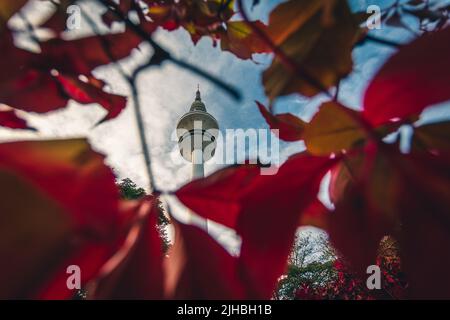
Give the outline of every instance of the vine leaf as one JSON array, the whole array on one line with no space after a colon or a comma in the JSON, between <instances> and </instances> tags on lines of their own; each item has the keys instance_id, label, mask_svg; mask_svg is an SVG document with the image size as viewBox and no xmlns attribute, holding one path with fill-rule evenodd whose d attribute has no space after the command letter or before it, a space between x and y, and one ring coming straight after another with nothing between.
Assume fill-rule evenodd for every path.
<instances>
[{"instance_id":1,"label":"vine leaf","mask_svg":"<svg viewBox=\"0 0 450 320\"><path fill-rule=\"evenodd\" d=\"M71 40L64 40L57 38L41 43L41 53L37 54L17 48L13 43L12 35L8 32L1 35L4 40L0 45L5 58L1 60L0 65L5 72L0 75L0 102L17 109L31 112L44 113L65 107L71 98L80 103L99 103L108 113L102 121L108 120L116 117L126 107L126 98L103 91L105 83L95 78L91 73L94 68L113 62L126 57L141 43L141 39L129 30L123 33L101 36L94 36ZM109 46L109 55L105 50L105 45ZM45 96L45 99L36 99L36 96ZM81 76L88 80L81 81Z\"/></svg>"},{"instance_id":2,"label":"vine leaf","mask_svg":"<svg viewBox=\"0 0 450 320\"><path fill-rule=\"evenodd\" d=\"M318 198L314 198L310 205L301 214L299 222L299 226L312 226L326 230L327 230L328 226L329 216L331 212Z\"/></svg>"},{"instance_id":3,"label":"vine leaf","mask_svg":"<svg viewBox=\"0 0 450 320\"><path fill-rule=\"evenodd\" d=\"M28 126L27 122L25 120L18 116L15 110L0 110L0 126L13 129L22 129L31 130L35 131L36 129L33 128Z\"/></svg>"},{"instance_id":4,"label":"vine leaf","mask_svg":"<svg viewBox=\"0 0 450 320\"><path fill-rule=\"evenodd\" d=\"M353 270L361 275L365 274L367 266L375 263L379 243L383 236L391 234L399 224L399 218L395 206L396 197L398 196L400 176L386 155L378 150L375 144L370 143L362 150L344 158L345 163L341 162L340 166L335 167L336 172L332 176L330 186L335 205L335 212L329 216L328 231L333 244L351 264Z\"/></svg>"},{"instance_id":5,"label":"vine leaf","mask_svg":"<svg viewBox=\"0 0 450 320\"><path fill-rule=\"evenodd\" d=\"M270 52L270 49L264 41L262 41L258 35L254 34L252 28L244 21L230 21L226 23L226 31L222 31L220 34L220 43L222 51L229 51L233 53L238 57L242 59L251 59L254 53L266 53ZM251 22L259 29L264 30L266 27L260 20Z\"/></svg>"},{"instance_id":6,"label":"vine leaf","mask_svg":"<svg viewBox=\"0 0 450 320\"><path fill-rule=\"evenodd\" d=\"M315 157L305 154L299 154L290 158L279 169L277 175L260 175L261 167L248 165L225 168L204 179L196 180L179 189L175 194L183 203L195 212L204 217L234 228L242 238L242 245L239 260L239 269L246 285L248 295L252 298L269 298L279 276L284 272L291 247L300 218L302 213L316 197L322 177L333 165L338 160L325 157ZM271 264L264 263L269 259Z\"/></svg>"},{"instance_id":7,"label":"vine leaf","mask_svg":"<svg viewBox=\"0 0 450 320\"><path fill-rule=\"evenodd\" d=\"M304 138L306 146L309 152L316 155L326 155L332 153L337 153L343 150L348 150L357 143L366 139L366 135L364 131L353 117L360 117L359 112L353 110L337 104L336 102L326 102L320 107L318 112L314 116L306 128L304 134ZM354 116L350 115L351 112Z\"/></svg>"},{"instance_id":8,"label":"vine leaf","mask_svg":"<svg viewBox=\"0 0 450 320\"><path fill-rule=\"evenodd\" d=\"M419 152L421 153L402 154L392 146L378 147L374 144L368 144L363 151L347 155L345 168L356 178L350 179L346 178L346 174L337 175L330 183L336 188L342 188L340 197L335 202L336 211L329 215L328 230L333 245L350 263L353 269L360 274L364 274L368 265L374 264L380 241L385 235L391 235L400 242L402 265L409 281L408 296L414 298L450 298L450 291L448 285L450 278L444 271L450 267L450 255L446 249L450 244L450 219L448 213L450 195L447 187L450 179L448 154L444 152L437 154ZM437 254L441 255L439 259L433 259Z\"/></svg>"},{"instance_id":9,"label":"vine leaf","mask_svg":"<svg viewBox=\"0 0 450 320\"><path fill-rule=\"evenodd\" d=\"M162 299L164 296L163 288L164 284L163 265L163 256L160 238L157 229L157 216L160 213L154 197L146 197L130 207L128 215L132 217L131 226L123 239L120 240L113 255L105 262L95 278L88 284L87 289L92 288L92 290L90 298L99 299Z\"/></svg>"},{"instance_id":10,"label":"vine leaf","mask_svg":"<svg viewBox=\"0 0 450 320\"><path fill-rule=\"evenodd\" d=\"M113 173L104 163L104 157L90 149L86 141L82 139L67 140L11 142L0 144L0 189L5 198L0 202L1 222L0 254L4 257L8 257L8 263L0 265L0 279L3 284L0 290L0 297L30 298L34 297L47 288L52 281L56 281L58 271L66 272L64 261L79 254L83 250L95 250L95 244L106 243L117 234L120 222L118 205L119 196ZM64 288L68 291L64 280Z\"/></svg>"},{"instance_id":11,"label":"vine leaf","mask_svg":"<svg viewBox=\"0 0 450 320\"><path fill-rule=\"evenodd\" d=\"M278 130L277 134L280 139L287 141L297 141L303 139L304 130L307 124L299 118L289 113L280 114L274 115L266 109L266 107L257 101L255 101L262 115L272 130L273 129Z\"/></svg>"},{"instance_id":12,"label":"vine leaf","mask_svg":"<svg viewBox=\"0 0 450 320\"><path fill-rule=\"evenodd\" d=\"M102 87L97 87L98 83L94 81L84 82L71 76L59 75L56 78L65 92L70 98L79 103L84 104L98 103L109 113L98 123L101 123L107 120L117 117L126 106L127 102L126 98L122 96L109 93L102 90Z\"/></svg>"},{"instance_id":13,"label":"vine leaf","mask_svg":"<svg viewBox=\"0 0 450 320\"><path fill-rule=\"evenodd\" d=\"M369 85L364 96L364 107L363 114L374 127L391 121L404 119L412 115L417 115L428 106L448 100L450 95L447 84L450 80L450 66L447 61L450 54L450 27L439 31L424 35L403 47L386 62Z\"/></svg>"},{"instance_id":14,"label":"vine leaf","mask_svg":"<svg viewBox=\"0 0 450 320\"><path fill-rule=\"evenodd\" d=\"M318 82L325 88L329 88L335 85L338 80L350 73L352 69L352 61L351 54L353 46L358 36L359 28L352 15L346 1L295 1L291 0L277 6L270 15L268 33L272 40L285 54L288 58ZM271 65L263 74L263 82L266 94L273 101L276 97L295 93L299 93L305 96L315 96L321 89L305 80L298 71L286 66L280 57L275 57Z\"/></svg>"},{"instance_id":15,"label":"vine leaf","mask_svg":"<svg viewBox=\"0 0 450 320\"><path fill-rule=\"evenodd\" d=\"M237 258L230 255L227 251L205 232L197 227L182 224L174 221L176 235L175 242L168 260L165 261L166 281L166 297L173 299L243 299L245 296L244 286L239 277L237 266L238 265Z\"/></svg>"}]
</instances>

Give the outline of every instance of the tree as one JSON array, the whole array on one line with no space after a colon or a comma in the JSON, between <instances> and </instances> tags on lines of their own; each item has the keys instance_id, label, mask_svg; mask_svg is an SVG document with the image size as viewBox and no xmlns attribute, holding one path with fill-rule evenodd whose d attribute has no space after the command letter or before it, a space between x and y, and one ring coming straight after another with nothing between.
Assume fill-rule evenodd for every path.
<instances>
[{"instance_id":1,"label":"tree","mask_svg":"<svg viewBox=\"0 0 450 320\"><path fill-rule=\"evenodd\" d=\"M326 277L319 277L320 281L313 281L306 279L296 282L296 286L289 297L295 299L312 299L317 300L321 299L344 300L366 300L381 299L385 300L398 299L403 299L408 285L404 274L401 269L401 265L399 255L398 244L391 237L386 237L381 241L376 264L381 270L381 289L369 289L366 283L367 274L363 275L355 273L343 257L334 256L334 259L329 260L319 266L319 270L326 269ZM313 270L316 270L316 262L310 264ZM303 272L307 272L308 268L305 268Z\"/></svg>"},{"instance_id":2,"label":"tree","mask_svg":"<svg viewBox=\"0 0 450 320\"><path fill-rule=\"evenodd\" d=\"M130 178L123 178L118 184L121 194L121 198L129 200L136 200L141 199L147 195L145 191L142 187L138 187ZM158 214L157 225L158 231L162 241L163 252L167 253L168 249L169 249L171 244L167 232L167 228L170 224L170 220L168 219L163 207L162 203L157 199Z\"/></svg>"},{"instance_id":3,"label":"tree","mask_svg":"<svg viewBox=\"0 0 450 320\"><path fill-rule=\"evenodd\" d=\"M131 179L127 178L120 180L119 186L122 198L130 200L134 200L139 199L145 196L146 194L145 190L142 188L137 186Z\"/></svg>"},{"instance_id":4,"label":"tree","mask_svg":"<svg viewBox=\"0 0 450 320\"><path fill-rule=\"evenodd\" d=\"M323 233L307 231L298 233L295 240L289 260L286 274L282 276L278 284L276 295L276 299L287 299L291 300L295 298L298 289L305 284L313 288L318 288L326 285L335 279L337 275L336 271L333 267L336 256L328 241Z\"/></svg>"}]
</instances>

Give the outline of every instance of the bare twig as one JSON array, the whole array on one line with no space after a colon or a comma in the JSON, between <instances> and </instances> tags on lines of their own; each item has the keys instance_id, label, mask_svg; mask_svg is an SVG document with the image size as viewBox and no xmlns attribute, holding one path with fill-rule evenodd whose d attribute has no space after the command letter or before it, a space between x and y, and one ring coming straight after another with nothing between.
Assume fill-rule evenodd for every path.
<instances>
[{"instance_id":1,"label":"bare twig","mask_svg":"<svg viewBox=\"0 0 450 320\"><path fill-rule=\"evenodd\" d=\"M149 193L159 193L159 191L156 187L152 169L152 164L149 145L145 132L145 127L143 117L136 84L139 73L136 73L133 77L129 79L129 85L131 89L134 108L135 110L135 119L138 126L138 131L145 163L146 171L149 181Z\"/></svg>"},{"instance_id":2,"label":"bare twig","mask_svg":"<svg viewBox=\"0 0 450 320\"><path fill-rule=\"evenodd\" d=\"M29 33L32 40L35 44L39 45L40 42L35 32L35 28L34 27L25 15L21 12L19 12L19 15L23 22L24 22L26 29Z\"/></svg>"},{"instance_id":3,"label":"bare twig","mask_svg":"<svg viewBox=\"0 0 450 320\"><path fill-rule=\"evenodd\" d=\"M391 47L398 48L405 46L403 44L390 40L376 37L368 34L364 37L363 42L367 40L372 42L380 44Z\"/></svg>"},{"instance_id":4,"label":"bare twig","mask_svg":"<svg viewBox=\"0 0 450 320\"><path fill-rule=\"evenodd\" d=\"M121 21L125 22L126 26L136 33L139 36L153 47L154 51L154 55L158 57L159 62L166 60L171 62L180 67L188 70L210 81L225 91L235 99L240 101L241 97L240 92L217 77L210 74L206 71L183 60L177 58L173 56L153 39L149 34L137 25L133 23L130 19L121 12L120 9L116 3L106 0L96 0L98 1L108 8L114 8L113 12Z\"/></svg>"},{"instance_id":5,"label":"bare twig","mask_svg":"<svg viewBox=\"0 0 450 320\"><path fill-rule=\"evenodd\" d=\"M333 99L333 101L338 102L339 93L340 89L341 80L339 80L336 85L335 91Z\"/></svg>"},{"instance_id":6,"label":"bare twig","mask_svg":"<svg viewBox=\"0 0 450 320\"><path fill-rule=\"evenodd\" d=\"M114 65L120 74L120 75L126 79L129 79L130 77L124 70L120 64L116 60L112 54L111 51L110 43L103 37L101 37L101 33L99 29L96 24L86 12L80 8L80 11L82 16L87 22L91 28L93 32L97 35L103 49L106 54L111 61L111 62L115 62ZM71 2L74 3L74 1Z\"/></svg>"},{"instance_id":7,"label":"bare twig","mask_svg":"<svg viewBox=\"0 0 450 320\"><path fill-rule=\"evenodd\" d=\"M125 72L121 66L114 58L111 52L110 44L104 37L99 37L103 49L118 70L121 75L127 82L130 88L132 95L133 104L135 111L135 118L138 128L138 130L141 147L143 153L146 171L149 182L149 193L157 193L158 191L155 185L155 182L151 164L152 164L150 153L150 148L145 133L145 128L137 87L137 78L140 72L144 70L150 63L145 64L134 70L134 71L131 77ZM100 35L99 29L93 20L90 18L88 14L81 10L83 16L89 24L95 34Z\"/></svg>"}]
</instances>

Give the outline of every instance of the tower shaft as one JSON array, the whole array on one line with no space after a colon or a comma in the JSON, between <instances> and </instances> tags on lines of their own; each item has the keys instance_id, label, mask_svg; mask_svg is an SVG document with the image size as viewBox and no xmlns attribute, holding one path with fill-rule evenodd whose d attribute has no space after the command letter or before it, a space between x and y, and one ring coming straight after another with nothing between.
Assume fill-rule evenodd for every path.
<instances>
[{"instance_id":1,"label":"tower shaft","mask_svg":"<svg viewBox=\"0 0 450 320\"><path fill-rule=\"evenodd\" d=\"M194 149L192 152L192 179L204 178L204 170L203 151L200 149Z\"/></svg>"}]
</instances>

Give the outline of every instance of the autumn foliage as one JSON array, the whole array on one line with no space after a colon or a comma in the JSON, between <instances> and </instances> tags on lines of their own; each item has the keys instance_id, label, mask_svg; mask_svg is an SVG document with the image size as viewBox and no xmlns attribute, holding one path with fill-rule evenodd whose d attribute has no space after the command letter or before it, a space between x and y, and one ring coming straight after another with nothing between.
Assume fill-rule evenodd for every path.
<instances>
[{"instance_id":1,"label":"autumn foliage","mask_svg":"<svg viewBox=\"0 0 450 320\"><path fill-rule=\"evenodd\" d=\"M380 241L380 245L375 263L379 267L381 274L381 287L378 291L369 289L366 283L366 277L362 277L354 272L345 259L341 257L321 265L321 269L326 269L325 279L316 279L312 278L315 282L307 279L301 282L299 286L293 291L294 299L301 300L374 300L381 299L385 300L402 299L406 298L408 283L402 268L397 245L392 238L386 237Z\"/></svg>"},{"instance_id":2,"label":"autumn foliage","mask_svg":"<svg viewBox=\"0 0 450 320\"><path fill-rule=\"evenodd\" d=\"M361 284L347 282L346 273L364 274L367 266L376 263L381 239L388 234L399 243L398 261L377 261L396 274L400 263L408 287L391 290L396 298L450 298L450 183L449 122L418 125L417 120L427 107L450 100L450 30L447 26L448 8L429 8L421 1L408 2L404 8L390 8L383 18L392 22L392 13L419 15L423 26L430 23L432 13L435 24L422 30L415 40L399 47L370 81L361 106L346 106L332 93L338 90L339 82L352 72L352 50L371 38L361 13L351 11L347 1L292 0L281 3L272 11L267 25L260 21L249 21L242 1L203 0L159 1L146 0L96 1L106 8L101 18L106 26L119 21L126 26L122 33L95 35L69 40L60 35L65 29L66 7L78 1L60 0L52 16L38 28L52 28L55 37L37 42L39 51L32 51L19 47L14 40L18 32L6 24L28 1L6 0L0 2L0 104L0 125L13 130L30 130L20 112L43 113L66 107L70 99L82 104L97 103L108 112L99 123L116 118L127 105L127 98L109 91L106 83L93 76L93 69L127 57L144 41L155 49L147 67L169 61L184 66L153 40L152 33L158 29L186 29L194 43L206 36L239 59L251 59L254 53L273 53L272 64L262 73L262 82L271 106L256 105L271 129L279 129L279 138L288 142L304 141L306 149L283 162L276 175L261 176L258 165L230 166L172 192L183 204L199 215L234 229L243 241L239 255L232 255L202 229L173 220L175 241L167 257L163 254L157 228L157 197L166 191L154 190L153 195L134 201L121 200L113 172L104 162L104 156L93 150L85 139L9 142L0 144L0 255L5 263L0 263L0 298L70 299L74 293L66 287L66 266L76 264L82 268L82 284L89 298L199 299L269 299L285 268L298 226L313 225L327 230L333 245L345 257L346 267L336 266L340 274L334 297L344 295L348 298L384 298L364 291L358 296ZM289 94L313 97L320 94L327 98L310 122L306 122L292 114L273 114L271 108L274 99ZM398 141L389 144L385 138L401 126L407 126L413 131L410 152L401 152ZM321 181L330 173L329 194L335 209L326 209L317 198ZM327 290L311 293L306 284L296 293L299 298L331 298ZM136 12L140 23L128 19L128 12Z\"/></svg>"}]
</instances>

